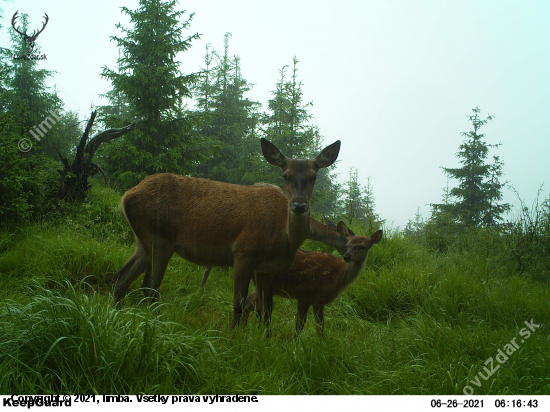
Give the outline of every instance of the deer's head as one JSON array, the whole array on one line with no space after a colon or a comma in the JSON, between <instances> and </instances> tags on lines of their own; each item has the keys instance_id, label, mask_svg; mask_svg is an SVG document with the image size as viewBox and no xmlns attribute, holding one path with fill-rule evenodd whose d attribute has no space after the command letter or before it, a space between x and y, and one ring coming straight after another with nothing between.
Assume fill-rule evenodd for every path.
<instances>
[{"instance_id":1,"label":"deer's head","mask_svg":"<svg viewBox=\"0 0 550 412\"><path fill-rule=\"evenodd\" d=\"M379 230L374 233L369 237L367 236L355 235L353 231L346 226L341 220L337 227L337 231L343 234L348 238L348 242L346 246L347 250L343 257L346 262L356 262L360 263L365 261L368 256L368 252L373 245L379 243L382 237L383 231Z\"/></svg>"},{"instance_id":2,"label":"deer's head","mask_svg":"<svg viewBox=\"0 0 550 412\"><path fill-rule=\"evenodd\" d=\"M333 164L337 159L340 147L340 140L324 148L319 155L313 160L303 159L289 159L284 156L278 148L266 139L262 138L261 143L263 154L267 161L271 164L280 167L283 173L283 177L284 181L283 190L289 201L289 206L295 214L300 215L309 210L309 202L311 198L318 171Z\"/></svg>"}]
</instances>

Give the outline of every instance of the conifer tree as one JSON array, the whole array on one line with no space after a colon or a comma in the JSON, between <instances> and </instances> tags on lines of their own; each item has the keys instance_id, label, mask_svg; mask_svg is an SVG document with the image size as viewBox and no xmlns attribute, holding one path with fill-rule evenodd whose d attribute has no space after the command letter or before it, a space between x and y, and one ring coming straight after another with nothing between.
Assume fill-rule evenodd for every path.
<instances>
[{"instance_id":1,"label":"conifer tree","mask_svg":"<svg viewBox=\"0 0 550 412\"><path fill-rule=\"evenodd\" d=\"M15 121L27 130L32 126L39 124L52 108L59 107L60 102L56 95L49 92L45 84L46 79L52 77L54 72L38 68L40 60L24 59L30 52L30 46L22 36L10 27L9 31L12 49L2 48L1 52L4 63L5 76L4 80L5 88L0 99L0 104L4 110L12 111L15 115ZM29 31L28 14L22 14L20 20L21 24L20 31L25 32ZM36 42L32 54L39 54L42 50Z\"/></svg>"},{"instance_id":2,"label":"conifer tree","mask_svg":"<svg viewBox=\"0 0 550 412\"><path fill-rule=\"evenodd\" d=\"M123 90L117 89L112 89L103 94L101 94L100 97L106 98L110 103L99 107L97 118L98 121L103 123L103 124L106 129L113 128L119 128L131 123L134 119L134 114L129 101ZM119 49L119 55L117 63L117 71L119 74L123 74L122 63L122 56L121 49ZM108 144L108 143L103 145L104 149Z\"/></svg>"},{"instance_id":3,"label":"conifer tree","mask_svg":"<svg viewBox=\"0 0 550 412\"><path fill-rule=\"evenodd\" d=\"M408 237L412 237L418 240L423 237L425 230L425 225L424 221L420 212L420 208L418 206L415 216L414 220L409 219L407 224L404 229L403 234Z\"/></svg>"},{"instance_id":4,"label":"conifer tree","mask_svg":"<svg viewBox=\"0 0 550 412\"><path fill-rule=\"evenodd\" d=\"M502 163L498 157L494 157L494 164L485 163L490 148L498 148L501 143L495 144L489 144L482 140L486 136L478 131L494 117L489 115L485 120L480 118L480 109L476 107L469 119L473 126L473 130L461 133L466 139L461 145L457 155L463 167L457 168L442 168L448 176L459 181L459 186L451 189L449 194L456 201L452 203L447 195L445 204L432 204L435 214L444 213L457 219L468 226L480 227L495 226L502 219L501 215L510 208L510 204L500 204L499 202L502 198L502 188L505 183L500 183L499 179L502 175Z\"/></svg>"},{"instance_id":5,"label":"conifer tree","mask_svg":"<svg viewBox=\"0 0 550 412\"><path fill-rule=\"evenodd\" d=\"M343 205L342 215L344 215L351 225L355 221L360 221L369 224L369 230L380 226L383 222L378 215L374 212L375 202L374 191L371 182L370 175L367 179L367 186L365 187L358 182L358 169L355 167L350 167L349 180L346 182L342 191L343 197L342 203Z\"/></svg>"},{"instance_id":6,"label":"conifer tree","mask_svg":"<svg viewBox=\"0 0 550 412\"><path fill-rule=\"evenodd\" d=\"M221 56L207 47L205 57L205 74L197 89L197 106L208 118L203 124L202 133L220 143L219 153L200 165L198 170L201 176L215 180L236 183L248 183L244 178L248 165L243 165L243 153L248 140L253 138L258 120L257 109L259 104L248 99L245 95L251 88L250 84L243 78L240 60L239 56L231 56L229 52L229 42L230 32L224 36L224 51ZM209 69L215 57L217 62L216 67ZM257 152L259 148L256 136L255 141Z\"/></svg>"},{"instance_id":7,"label":"conifer tree","mask_svg":"<svg viewBox=\"0 0 550 412\"><path fill-rule=\"evenodd\" d=\"M75 134L70 130L66 130L68 125L75 121L74 114L65 115L61 120L48 120L50 110L63 109L63 104L55 92L51 92L45 84L46 79L53 76L54 72L39 68L40 60L25 59L31 50L24 38L10 27L11 48L0 48L0 218L1 222L17 221L31 217L34 213L48 205L48 200L55 192L59 176L56 170L58 157L56 149L68 153L74 146L75 141L70 138ZM46 134L35 138L28 132L40 125L43 123ZM28 15L22 14L20 20L20 31L28 32ZM40 47L36 42L32 54L40 53Z\"/></svg>"},{"instance_id":8,"label":"conifer tree","mask_svg":"<svg viewBox=\"0 0 550 412\"><path fill-rule=\"evenodd\" d=\"M274 91L272 91L273 98L269 100L268 107L271 112L267 117L266 122L267 126L266 131L266 138L271 141L280 148L284 148L285 155L289 157L303 158L312 151L318 137L318 129L308 123L312 117L308 112L308 108L312 106L311 102L303 102L302 82L297 79L298 66L299 61L294 57L291 77L288 80L286 71L289 66L285 66L279 71L280 78Z\"/></svg>"},{"instance_id":9,"label":"conifer tree","mask_svg":"<svg viewBox=\"0 0 550 412\"><path fill-rule=\"evenodd\" d=\"M184 99L192 97L191 89L197 79L196 74L182 75L176 57L178 53L187 51L191 46L192 41L199 38L199 34L193 34L185 38L182 31L189 28L193 13L187 21L180 22L180 18L186 11L176 11L177 1L140 0L139 7L133 11L125 7L121 8L131 19L134 28L127 29L118 24L125 37L112 36L112 40L116 41L122 52L119 62L119 70L115 71L104 67L101 75L112 81L114 92L121 92L127 100L134 118L137 122L137 130L120 141L111 144L107 154L108 168L120 186L129 187L136 184L147 175L160 172L171 172L185 174L193 172L199 161L206 158L211 149L209 140L198 138L196 118L184 108Z\"/></svg>"},{"instance_id":10,"label":"conifer tree","mask_svg":"<svg viewBox=\"0 0 550 412\"><path fill-rule=\"evenodd\" d=\"M215 64L214 60L218 55L209 42L205 47L204 67L202 68L202 73L201 80L196 84L195 91L198 109L207 114L211 112L212 108L212 97L215 93L215 83L212 79L216 76L215 69Z\"/></svg>"},{"instance_id":11,"label":"conifer tree","mask_svg":"<svg viewBox=\"0 0 550 412\"><path fill-rule=\"evenodd\" d=\"M59 160L57 150L66 156L77 144L79 131L76 113L70 112L64 113L60 120L52 115L51 110L63 109L63 103L59 97L56 89L52 91L46 85L46 80L54 76L55 72L39 68L41 61L23 58L29 55L30 47L27 41L10 26L9 30L12 48L1 48L3 81L2 93L0 95L0 109L12 112L15 121L20 127L19 133L30 139L34 148L41 148L43 153L55 160ZM26 33L29 29L28 14L22 14L20 20L21 26L19 30ZM41 54L41 46L35 41L32 54Z\"/></svg>"}]
</instances>

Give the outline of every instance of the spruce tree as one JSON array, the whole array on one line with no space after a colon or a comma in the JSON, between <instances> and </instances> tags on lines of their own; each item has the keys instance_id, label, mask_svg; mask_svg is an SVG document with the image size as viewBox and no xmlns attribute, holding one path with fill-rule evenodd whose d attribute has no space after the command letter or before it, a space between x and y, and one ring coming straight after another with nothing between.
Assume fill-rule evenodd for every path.
<instances>
[{"instance_id":1,"label":"spruce tree","mask_svg":"<svg viewBox=\"0 0 550 412\"><path fill-rule=\"evenodd\" d=\"M118 24L117 28L122 30L124 37L111 36L112 40L116 41L122 52L118 62L120 69L116 71L103 67L102 76L111 80L115 92L121 92L128 103L134 118L138 122L136 131L117 142L111 144L107 154L108 168L120 186L129 187L137 183L149 174L164 172L186 174L194 171L198 162L206 158L211 149L208 140L199 139L197 132L197 119L184 108L184 99L193 97L191 90L198 77L194 74L185 75L180 72L177 60L178 53L187 51L191 46L192 41L199 39L199 34L193 34L187 37L183 37L183 31L189 28L193 13L187 21L180 22L180 18L186 11L176 11L177 1L140 0L138 9L132 11L125 7L121 8L131 19L134 28L127 29Z\"/></svg>"},{"instance_id":2,"label":"spruce tree","mask_svg":"<svg viewBox=\"0 0 550 412\"><path fill-rule=\"evenodd\" d=\"M54 72L39 68L39 60L21 58L28 56L30 52L30 47L26 40L11 27L8 28L12 45L11 49L3 48L1 50L5 73L4 84L5 88L0 98L0 106L5 110L14 112L15 121L28 131L29 128L38 124L48 115L48 111L60 105L60 101L55 94L50 93L45 84L46 79L52 77ZM25 32L29 31L28 14L22 14L20 20L21 24L20 31ZM42 50L36 42L32 54L39 54Z\"/></svg>"},{"instance_id":3,"label":"spruce tree","mask_svg":"<svg viewBox=\"0 0 550 412\"><path fill-rule=\"evenodd\" d=\"M105 98L110 102L107 104L99 107L97 118L97 121L102 122L106 129L123 127L128 124L132 123L134 119L134 113L130 105L129 100L123 91L119 89L112 89L99 96ZM119 74L123 74L122 63L121 64L122 54L120 48L117 67L117 71ZM103 146L106 147L108 143Z\"/></svg>"},{"instance_id":4,"label":"spruce tree","mask_svg":"<svg viewBox=\"0 0 550 412\"><path fill-rule=\"evenodd\" d=\"M19 133L31 140L34 149L41 148L44 153L53 159L59 160L58 151L65 156L71 152L77 144L79 131L77 115L73 112L62 113L61 120L52 115L50 111L61 109L57 113L63 112L63 103L55 89L53 91L45 84L47 79L52 77L56 72L38 68L41 61L22 58L28 56L30 49L28 42L10 26L9 30L12 48L1 48L3 81L2 93L0 95L0 109L13 112L14 120L20 127ZM20 31L29 32L28 14L22 14L20 20L21 25ZM32 54L41 54L41 46L35 41Z\"/></svg>"},{"instance_id":5,"label":"spruce tree","mask_svg":"<svg viewBox=\"0 0 550 412\"><path fill-rule=\"evenodd\" d=\"M511 205L498 203L502 198L502 188L506 183L500 183L499 179L502 175L502 163L498 157L494 157L494 163L489 165L486 161L490 148L497 148L502 144L489 144L482 140L486 135L478 131L494 117L489 115L485 120L480 118L480 109L476 107L469 119L473 126L473 131L460 133L467 139L461 144L457 155L463 167L457 168L442 168L449 177L458 180L459 185L450 190L450 196L457 201L452 202L446 196L446 204L432 204L435 214L444 213L453 217L468 226L479 227L495 226L502 219L501 215L509 209Z\"/></svg>"},{"instance_id":6,"label":"spruce tree","mask_svg":"<svg viewBox=\"0 0 550 412\"><path fill-rule=\"evenodd\" d=\"M284 152L286 157L304 158L311 152L316 142L318 135L318 129L308 123L312 117L308 112L308 108L312 106L312 102L303 102L302 82L298 80L297 74L298 70L297 66L299 61L294 57L291 77L288 80L286 71L289 66L285 66L279 71L280 78L274 91L272 91L273 98L268 101L268 107L271 112L267 117L265 123L267 124L266 133L266 138L271 141L280 148L284 148Z\"/></svg>"},{"instance_id":7,"label":"spruce tree","mask_svg":"<svg viewBox=\"0 0 550 412\"><path fill-rule=\"evenodd\" d=\"M345 185L343 191L344 199L343 203L344 207L344 214L351 225L355 219L363 218L363 205L364 201L360 184L358 182L358 171L356 167L351 167L349 173L349 180L345 182Z\"/></svg>"},{"instance_id":8,"label":"spruce tree","mask_svg":"<svg viewBox=\"0 0 550 412\"><path fill-rule=\"evenodd\" d=\"M367 179L367 186L365 187L358 182L358 169L355 167L350 167L349 180L345 183L342 191L343 197L341 202L343 206L341 212L351 225L355 221L359 221L367 224L369 229L379 228L383 221L374 210L375 202L374 191L371 182L370 175Z\"/></svg>"},{"instance_id":9,"label":"spruce tree","mask_svg":"<svg viewBox=\"0 0 550 412\"><path fill-rule=\"evenodd\" d=\"M53 94L45 84L46 79L53 76L54 72L38 68L41 61L13 57L26 56L30 53L30 47L23 37L10 27L11 48L0 48L0 222L6 223L28 218L49 205L49 199L55 194L59 177L56 170L58 157L56 149L68 153L74 146L73 133L68 126L76 122L75 115L70 113L60 119L48 119L51 110L63 108L63 104L54 90ZM30 133L31 129L42 125L45 133L37 139ZM21 31L28 32L28 16L24 14L20 17ZM35 42L33 55L40 53L40 46Z\"/></svg>"},{"instance_id":10,"label":"spruce tree","mask_svg":"<svg viewBox=\"0 0 550 412\"><path fill-rule=\"evenodd\" d=\"M424 221L420 212L420 208L418 206L415 216L414 220L409 219L407 224L404 229L403 234L408 237L412 237L417 240L421 239L424 235L425 229L425 225Z\"/></svg>"},{"instance_id":11,"label":"spruce tree","mask_svg":"<svg viewBox=\"0 0 550 412\"><path fill-rule=\"evenodd\" d=\"M195 89L195 94L197 102L197 106L200 111L205 114L209 114L212 109L212 97L215 93L215 83L212 79L216 76L215 69L216 69L215 60L217 54L209 42L205 47L204 67L202 67L202 73L201 80L197 82Z\"/></svg>"},{"instance_id":12,"label":"spruce tree","mask_svg":"<svg viewBox=\"0 0 550 412\"><path fill-rule=\"evenodd\" d=\"M255 132L258 121L257 109L259 104L248 99L244 96L252 86L243 78L240 60L239 56L231 56L229 52L229 42L230 32L224 36L224 51L221 56L207 46L205 58L205 74L197 89L197 107L208 118L203 124L202 133L218 142L220 146L219 153L200 165L198 169L201 176L215 180L233 183L248 183L245 178L249 165L243 162L243 155L246 150L247 141L255 136ZM209 69L215 57L217 62L216 67ZM255 141L256 151L260 150L256 136Z\"/></svg>"}]
</instances>

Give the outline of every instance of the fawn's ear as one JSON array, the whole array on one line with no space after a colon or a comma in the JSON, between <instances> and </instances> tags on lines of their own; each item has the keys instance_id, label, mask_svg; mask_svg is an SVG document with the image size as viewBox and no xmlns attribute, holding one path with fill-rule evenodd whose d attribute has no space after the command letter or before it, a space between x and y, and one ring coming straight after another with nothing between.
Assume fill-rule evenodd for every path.
<instances>
[{"instance_id":1,"label":"fawn's ear","mask_svg":"<svg viewBox=\"0 0 550 412\"><path fill-rule=\"evenodd\" d=\"M339 221L338 226L340 226L341 224L342 228L341 233L343 233L348 237L355 236L356 234L348 227L347 227L343 221ZM347 229L346 230L346 232L344 232L343 228Z\"/></svg>"},{"instance_id":2,"label":"fawn's ear","mask_svg":"<svg viewBox=\"0 0 550 412\"><path fill-rule=\"evenodd\" d=\"M376 244L381 240L383 232L382 230L378 230L378 231L374 233L369 237L370 241L374 244Z\"/></svg>"},{"instance_id":3,"label":"fawn's ear","mask_svg":"<svg viewBox=\"0 0 550 412\"><path fill-rule=\"evenodd\" d=\"M314 163L314 168L316 172L320 169L325 168L333 164L336 160L338 156L340 148L341 143L339 140L323 149L319 155L315 158Z\"/></svg>"},{"instance_id":4,"label":"fawn's ear","mask_svg":"<svg viewBox=\"0 0 550 412\"><path fill-rule=\"evenodd\" d=\"M287 162L286 158L277 147L266 139L261 137L261 145L264 158L271 164L279 167L282 169L286 168Z\"/></svg>"},{"instance_id":5,"label":"fawn's ear","mask_svg":"<svg viewBox=\"0 0 550 412\"><path fill-rule=\"evenodd\" d=\"M348 238L354 236L353 232L345 225L343 221L339 221L338 225L337 226L337 232L341 234L343 234Z\"/></svg>"}]
</instances>

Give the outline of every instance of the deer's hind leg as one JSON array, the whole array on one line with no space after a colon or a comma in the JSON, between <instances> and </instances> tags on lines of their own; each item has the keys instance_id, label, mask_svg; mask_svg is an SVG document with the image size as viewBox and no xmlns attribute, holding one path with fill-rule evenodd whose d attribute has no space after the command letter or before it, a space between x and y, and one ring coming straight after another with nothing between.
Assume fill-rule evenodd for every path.
<instances>
[{"instance_id":1,"label":"deer's hind leg","mask_svg":"<svg viewBox=\"0 0 550 412\"><path fill-rule=\"evenodd\" d=\"M162 238L158 238L154 240L153 249L152 271L153 281L152 289L149 289L149 296L153 297L155 300L159 298L158 290L165 274L169 262L174 253L174 242ZM144 281L144 286L147 279L147 275ZM148 281L150 285L150 276Z\"/></svg>"},{"instance_id":2,"label":"deer's hind leg","mask_svg":"<svg viewBox=\"0 0 550 412\"><path fill-rule=\"evenodd\" d=\"M149 256L146 262L145 273L141 288L145 297L150 297L152 294L151 284L152 270L152 256Z\"/></svg>"},{"instance_id":3,"label":"deer's hind leg","mask_svg":"<svg viewBox=\"0 0 550 412\"><path fill-rule=\"evenodd\" d=\"M136 249L134 253L130 258L118 272L116 272L114 276L116 280L115 291L114 290L115 303L120 302L126 294L129 287L135 279L141 275L146 270L147 262L147 254L145 249L141 243L137 241Z\"/></svg>"}]
</instances>

